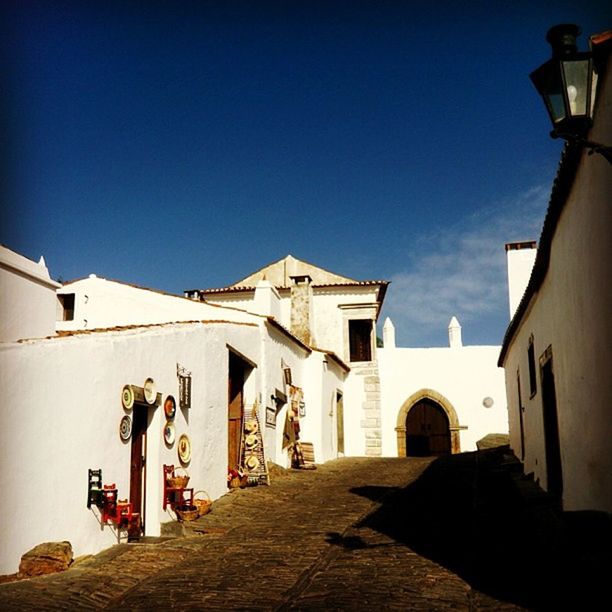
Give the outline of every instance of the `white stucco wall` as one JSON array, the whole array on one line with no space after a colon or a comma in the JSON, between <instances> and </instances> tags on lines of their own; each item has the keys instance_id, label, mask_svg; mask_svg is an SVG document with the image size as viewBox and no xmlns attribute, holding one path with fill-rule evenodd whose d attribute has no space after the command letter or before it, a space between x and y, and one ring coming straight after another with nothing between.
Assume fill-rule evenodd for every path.
<instances>
[{"instance_id":1,"label":"white stucco wall","mask_svg":"<svg viewBox=\"0 0 612 612\"><path fill-rule=\"evenodd\" d=\"M301 419L301 429L300 436L303 441L314 443L315 461L321 463L337 457L337 424L336 393L343 390L344 371L321 351L313 351L305 365L305 372L308 382L305 389L306 417Z\"/></svg>"},{"instance_id":2,"label":"white stucco wall","mask_svg":"<svg viewBox=\"0 0 612 612\"><path fill-rule=\"evenodd\" d=\"M476 450L476 442L489 433L508 433L508 417L505 394L504 371L496 365L500 347L490 346L465 346L458 348L439 348L417 349L404 348L378 349L378 356L381 393L382 449L383 456L398 456L396 427L399 413L404 403L409 397L423 389L431 389L446 398L455 409L460 425L468 427L460 432L461 451ZM491 408L485 408L482 401L486 397L493 397L494 403Z\"/></svg>"},{"instance_id":3,"label":"white stucco wall","mask_svg":"<svg viewBox=\"0 0 612 612\"><path fill-rule=\"evenodd\" d=\"M149 324L182 321L199 320L256 321L255 318L232 308L223 308L207 303L158 292L92 276L64 285L57 294L75 293L75 312L73 321L58 321L56 326L58 331L70 331L80 329L106 328L116 326Z\"/></svg>"},{"instance_id":4,"label":"white stucco wall","mask_svg":"<svg viewBox=\"0 0 612 612\"><path fill-rule=\"evenodd\" d=\"M529 281L534 262L537 254L537 248L524 248L516 249L507 247L507 261L508 281L510 318L512 318L522 298Z\"/></svg>"},{"instance_id":5,"label":"white stucco wall","mask_svg":"<svg viewBox=\"0 0 612 612\"><path fill-rule=\"evenodd\" d=\"M612 177L609 163L600 156L583 154L576 179L558 223L552 240L550 262L546 277L509 348L505 363L509 402L512 448L519 454L520 440L516 372L520 369L524 410L525 447L525 470L532 473L547 488L542 413L542 402L538 359L548 346L552 348L563 475L563 503L566 510L596 509L612 512L612 419L610 415L612 392L610 373L612 338L612 291L609 284L612 274L612 215L611 211ZM608 92L598 111L601 119L590 138L606 142L612 142L612 95ZM538 391L532 399L529 395L527 360L527 347L531 333L534 337L536 365L538 372ZM608 73L608 84L612 75Z\"/></svg>"},{"instance_id":6,"label":"white stucco wall","mask_svg":"<svg viewBox=\"0 0 612 612\"><path fill-rule=\"evenodd\" d=\"M520 453L520 435L516 373L520 371L524 414L525 450L525 470L533 473L542 486L547 487L539 358L548 346L552 349L563 480L563 505L566 510L595 509L612 513L612 419L610 415L612 388L610 373L612 338L612 293L610 282L612 275L612 214L611 210L612 176L609 163L600 155L589 156L584 152L572 187L552 237L549 267L541 287L533 297L507 352L505 362L507 391L509 403L511 444L516 454ZM600 77L600 88L594 126L588 138L597 142L612 143L612 64L608 63L607 75ZM536 394L530 399L527 354L529 338L533 333L538 386Z\"/></svg>"},{"instance_id":7,"label":"white stucco wall","mask_svg":"<svg viewBox=\"0 0 612 612\"><path fill-rule=\"evenodd\" d=\"M55 328L56 299L55 291L62 286L50 278L48 270L43 259L36 263L0 245L0 342L11 342L25 338L44 337L54 334Z\"/></svg>"},{"instance_id":8,"label":"white stucco wall","mask_svg":"<svg viewBox=\"0 0 612 612\"><path fill-rule=\"evenodd\" d=\"M376 304L377 299L375 287L369 286L361 287L323 287L314 289L314 334L317 346L334 352L348 362L347 338L345 332L346 320L345 311L339 307L360 304ZM363 318L370 318L371 315L369 311Z\"/></svg>"},{"instance_id":9,"label":"white stucco wall","mask_svg":"<svg viewBox=\"0 0 612 612\"><path fill-rule=\"evenodd\" d=\"M104 483L116 483L120 498L129 497L130 443L119 440L119 422L126 412L121 405L120 392L124 384L142 385L147 377L153 377L163 400L170 393L177 399L176 440L184 432L190 436L193 452L188 469L191 476L190 486L206 490L214 499L226 492L227 456L227 343L256 361L260 348L260 336L257 326L213 323L172 325L107 333L96 333L0 346L0 389L4 399L2 413L5 426L0 430L1 483L3 491L12 491L0 499L0 530L2 534L0 573L15 572L22 553L41 541L71 540L76 555L95 552L118 541L111 526L100 527L97 511L86 508L87 468L102 468ZM162 464L179 464L176 443L169 449L163 441L164 408L149 408L146 503L146 534L159 534L160 523L171 519L171 514L162 512ZM178 408L177 362L192 372L192 408L184 411Z\"/></svg>"}]
</instances>

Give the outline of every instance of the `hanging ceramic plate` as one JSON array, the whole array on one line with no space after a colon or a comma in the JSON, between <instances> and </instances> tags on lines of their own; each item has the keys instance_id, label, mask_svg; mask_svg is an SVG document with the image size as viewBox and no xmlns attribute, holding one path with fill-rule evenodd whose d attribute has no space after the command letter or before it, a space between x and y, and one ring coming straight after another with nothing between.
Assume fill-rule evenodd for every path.
<instances>
[{"instance_id":1,"label":"hanging ceramic plate","mask_svg":"<svg viewBox=\"0 0 612 612\"><path fill-rule=\"evenodd\" d=\"M164 403L164 411L165 415L168 420L172 420L174 418L176 411L176 404L174 396L168 395Z\"/></svg>"},{"instance_id":2,"label":"hanging ceramic plate","mask_svg":"<svg viewBox=\"0 0 612 612\"><path fill-rule=\"evenodd\" d=\"M122 397L122 405L126 410L130 410L133 406L134 402L134 393L132 387L129 385L125 385L122 390L121 399Z\"/></svg>"},{"instance_id":3,"label":"hanging ceramic plate","mask_svg":"<svg viewBox=\"0 0 612 612\"><path fill-rule=\"evenodd\" d=\"M175 439L175 429L174 424L170 421L166 421L164 428L164 439L165 443L169 446L173 446Z\"/></svg>"},{"instance_id":4,"label":"hanging ceramic plate","mask_svg":"<svg viewBox=\"0 0 612 612\"><path fill-rule=\"evenodd\" d=\"M182 434L179 439L178 444L178 456L181 463L185 464L189 462L191 458L191 444L189 438L186 434Z\"/></svg>"},{"instance_id":5,"label":"hanging ceramic plate","mask_svg":"<svg viewBox=\"0 0 612 612\"><path fill-rule=\"evenodd\" d=\"M144 397L146 402L150 405L153 405L155 402L157 394L156 391L156 386L154 380L151 378L147 378L143 386Z\"/></svg>"},{"instance_id":6,"label":"hanging ceramic plate","mask_svg":"<svg viewBox=\"0 0 612 612\"><path fill-rule=\"evenodd\" d=\"M124 415L120 423L120 429L119 427L120 436L123 441L127 441L131 437L132 427L132 422L130 416Z\"/></svg>"}]
</instances>

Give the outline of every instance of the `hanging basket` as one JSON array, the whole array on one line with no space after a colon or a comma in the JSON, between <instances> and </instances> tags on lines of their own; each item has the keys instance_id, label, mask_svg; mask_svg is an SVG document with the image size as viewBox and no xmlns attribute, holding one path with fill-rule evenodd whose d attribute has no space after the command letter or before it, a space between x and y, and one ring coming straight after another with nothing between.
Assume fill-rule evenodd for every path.
<instances>
[{"instance_id":1,"label":"hanging basket","mask_svg":"<svg viewBox=\"0 0 612 612\"><path fill-rule=\"evenodd\" d=\"M212 504L210 497L205 490L195 491L194 495L193 504L197 507L199 516L202 516L210 512Z\"/></svg>"},{"instance_id":2,"label":"hanging basket","mask_svg":"<svg viewBox=\"0 0 612 612\"><path fill-rule=\"evenodd\" d=\"M180 489L185 489L189 481L190 477L184 468L179 466L175 468L173 477L167 477L167 485L169 488ZM185 473L182 475L177 475L178 469Z\"/></svg>"},{"instance_id":3,"label":"hanging basket","mask_svg":"<svg viewBox=\"0 0 612 612\"><path fill-rule=\"evenodd\" d=\"M194 504L195 505L187 504L184 504L176 506L175 510L178 520L182 522L187 522L192 521L198 518L199 514L198 507Z\"/></svg>"}]
</instances>

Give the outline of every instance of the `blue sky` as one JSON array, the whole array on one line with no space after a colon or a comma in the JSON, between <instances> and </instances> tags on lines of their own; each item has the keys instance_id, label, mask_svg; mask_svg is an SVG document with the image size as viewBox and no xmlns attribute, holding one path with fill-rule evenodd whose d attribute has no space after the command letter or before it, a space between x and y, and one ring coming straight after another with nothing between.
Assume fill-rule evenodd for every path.
<instances>
[{"instance_id":1,"label":"blue sky","mask_svg":"<svg viewBox=\"0 0 612 612\"><path fill-rule=\"evenodd\" d=\"M35 260L44 255L53 277L67 280L93 274L177 293L186 289L227 285L288 253L352 278L392 280L383 314L394 319L400 346L445 345L447 324L453 314L462 322L465 344L500 344L508 320L504 242L537 238L562 145L550 139L547 116L527 74L551 56L544 34L555 23L572 22L582 25L581 47L586 49L586 35L611 27L604 2L450 2L422 3L382 1L276 2L112 2L3 0L0 18L3 72L7 77L2 96L4 174L0 242Z\"/></svg>"}]
</instances>

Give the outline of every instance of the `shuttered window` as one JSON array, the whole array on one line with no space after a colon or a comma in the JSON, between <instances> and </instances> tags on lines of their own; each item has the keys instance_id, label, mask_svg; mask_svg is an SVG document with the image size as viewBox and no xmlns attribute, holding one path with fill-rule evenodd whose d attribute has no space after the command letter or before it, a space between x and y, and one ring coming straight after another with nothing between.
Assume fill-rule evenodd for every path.
<instances>
[{"instance_id":1,"label":"shuttered window","mask_svg":"<svg viewBox=\"0 0 612 612\"><path fill-rule=\"evenodd\" d=\"M349 327L350 362L361 361L371 361L372 356L371 349L372 327L372 320L368 319L364 320L349 320Z\"/></svg>"}]
</instances>

